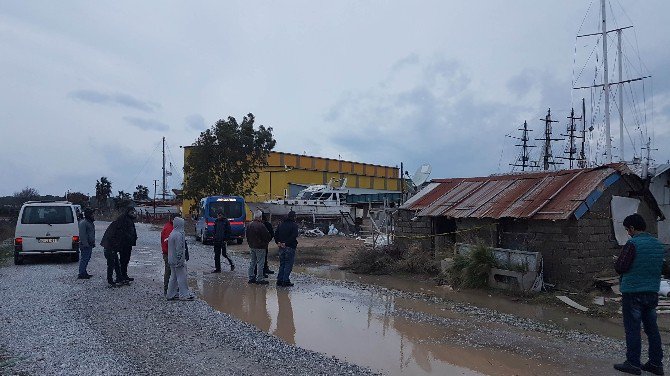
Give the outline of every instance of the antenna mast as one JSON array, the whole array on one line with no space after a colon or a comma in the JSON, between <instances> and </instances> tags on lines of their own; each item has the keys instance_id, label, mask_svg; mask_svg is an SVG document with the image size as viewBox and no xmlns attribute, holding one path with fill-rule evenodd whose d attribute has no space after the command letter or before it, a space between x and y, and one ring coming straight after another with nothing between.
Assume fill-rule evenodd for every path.
<instances>
[{"instance_id":1,"label":"antenna mast","mask_svg":"<svg viewBox=\"0 0 670 376\"><path fill-rule=\"evenodd\" d=\"M584 97L582 100L582 119L581 142L581 148L579 157L578 162L578 168L587 168L587 162L585 152L585 142L586 124L585 101Z\"/></svg>"},{"instance_id":2,"label":"antenna mast","mask_svg":"<svg viewBox=\"0 0 670 376\"><path fill-rule=\"evenodd\" d=\"M575 140L585 137L583 133L582 136L575 135L576 127L575 120L580 120L582 117L575 117L574 108L571 110L571 114L568 118L570 122L567 128L567 134L562 134L562 136L568 137L568 146L565 152L569 157L558 157L561 159L565 159L569 160L569 167L571 170L574 166L573 161L579 161L580 157L576 157L577 153L577 149L575 145ZM584 147L582 142L582 148Z\"/></svg>"},{"instance_id":3,"label":"antenna mast","mask_svg":"<svg viewBox=\"0 0 670 376\"><path fill-rule=\"evenodd\" d=\"M604 78L603 85L604 83L605 119L606 154L606 162L611 164L612 160L611 140L610 127L610 123L609 94L610 90L609 85L607 51L607 39L606 16L606 0L601 0L602 24L602 33L603 54L604 68Z\"/></svg>"},{"instance_id":4,"label":"antenna mast","mask_svg":"<svg viewBox=\"0 0 670 376\"><path fill-rule=\"evenodd\" d=\"M551 141L561 141L561 139L552 139L551 136L552 132L552 128L551 123L555 123L559 121L551 120L551 113L549 108L547 114L544 119L539 119L545 122L545 135L544 139L535 139L540 141L544 141L542 159L543 157L543 170L549 170L550 165L556 165L563 163L554 162L551 147Z\"/></svg>"},{"instance_id":5,"label":"antenna mast","mask_svg":"<svg viewBox=\"0 0 670 376\"><path fill-rule=\"evenodd\" d=\"M529 129L525 120L524 123L523 128L519 128L518 130L522 131L522 138L514 137L513 138L520 140L522 144L518 144L514 145L522 148L522 152L515 163L510 165L514 167L521 167L524 172L526 167L530 168L537 167L535 164L530 161L529 151L528 149L536 146L532 145L528 145L529 138L528 137L528 132L533 130Z\"/></svg>"}]
</instances>

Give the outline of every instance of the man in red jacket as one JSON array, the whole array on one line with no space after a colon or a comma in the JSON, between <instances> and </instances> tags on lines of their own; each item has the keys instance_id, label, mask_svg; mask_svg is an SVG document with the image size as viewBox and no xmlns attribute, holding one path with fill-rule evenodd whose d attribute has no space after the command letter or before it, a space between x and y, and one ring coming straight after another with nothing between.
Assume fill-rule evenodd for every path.
<instances>
[{"instance_id":1,"label":"man in red jacket","mask_svg":"<svg viewBox=\"0 0 670 376\"><path fill-rule=\"evenodd\" d=\"M173 229L173 219L177 217L177 214L171 214L168 222L164 226L161 232L161 245L164 262L164 294L167 294L168 283L170 278L171 272L168 262L168 245L167 241L169 236Z\"/></svg>"}]
</instances>

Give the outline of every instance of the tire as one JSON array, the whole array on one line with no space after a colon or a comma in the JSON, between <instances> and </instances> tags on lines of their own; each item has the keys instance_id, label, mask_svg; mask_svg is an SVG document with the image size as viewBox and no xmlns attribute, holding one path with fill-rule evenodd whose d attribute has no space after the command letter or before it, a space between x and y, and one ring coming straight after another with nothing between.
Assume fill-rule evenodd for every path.
<instances>
[{"instance_id":1,"label":"tire","mask_svg":"<svg viewBox=\"0 0 670 376\"><path fill-rule=\"evenodd\" d=\"M80 257L79 252L76 252L74 255L70 256L70 261L73 262L78 262Z\"/></svg>"},{"instance_id":2,"label":"tire","mask_svg":"<svg viewBox=\"0 0 670 376\"><path fill-rule=\"evenodd\" d=\"M243 239L242 238L238 238L237 240L237 244L240 245L243 243Z\"/></svg>"},{"instance_id":3,"label":"tire","mask_svg":"<svg viewBox=\"0 0 670 376\"><path fill-rule=\"evenodd\" d=\"M21 256L19 256L18 252L14 252L14 264L17 265L22 265L24 262L24 258Z\"/></svg>"},{"instance_id":4,"label":"tire","mask_svg":"<svg viewBox=\"0 0 670 376\"><path fill-rule=\"evenodd\" d=\"M195 237L196 241L202 241L202 238L198 236L198 233L196 228Z\"/></svg>"}]
</instances>

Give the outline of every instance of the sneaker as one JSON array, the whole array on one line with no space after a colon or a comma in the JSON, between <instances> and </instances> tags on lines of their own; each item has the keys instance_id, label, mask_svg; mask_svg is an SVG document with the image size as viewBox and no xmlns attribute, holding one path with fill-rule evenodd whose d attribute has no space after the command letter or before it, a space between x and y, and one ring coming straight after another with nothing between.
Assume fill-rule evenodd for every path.
<instances>
[{"instance_id":1,"label":"sneaker","mask_svg":"<svg viewBox=\"0 0 670 376\"><path fill-rule=\"evenodd\" d=\"M250 284L254 284L256 283L256 279L249 279L248 282Z\"/></svg>"},{"instance_id":2,"label":"sneaker","mask_svg":"<svg viewBox=\"0 0 670 376\"><path fill-rule=\"evenodd\" d=\"M615 369L622 372L637 375L641 375L641 370L640 368L633 365L628 361L626 360L625 362L618 364L614 364L614 369Z\"/></svg>"},{"instance_id":3,"label":"sneaker","mask_svg":"<svg viewBox=\"0 0 670 376\"><path fill-rule=\"evenodd\" d=\"M112 281L110 282L108 282L108 287L111 288L115 288L119 286L118 284Z\"/></svg>"},{"instance_id":4,"label":"sneaker","mask_svg":"<svg viewBox=\"0 0 670 376\"><path fill-rule=\"evenodd\" d=\"M194 295L190 295L190 296L183 298L179 298L179 300L186 301L191 301L195 300L195 296Z\"/></svg>"},{"instance_id":5,"label":"sneaker","mask_svg":"<svg viewBox=\"0 0 670 376\"><path fill-rule=\"evenodd\" d=\"M264 274L274 274L275 272L269 269L268 269L264 271Z\"/></svg>"},{"instance_id":6,"label":"sneaker","mask_svg":"<svg viewBox=\"0 0 670 376\"><path fill-rule=\"evenodd\" d=\"M87 277L86 275L78 275L77 279L88 279L91 277Z\"/></svg>"},{"instance_id":7,"label":"sneaker","mask_svg":"<svg viewBox=\"0 0 670 376\"><path fill-rule=\"evenodd\" d=\"M278 286L284 286L284 282L283 281L279 281L279 279L276 284Z\"/></svg>"},{"instance_id":8,"label":"sneaker","mask_svg":"<svg viewBox=\"0 0 670 376\"><path fill-rule=\"evenodd\" d=\"M221 270L220 269L216 269L211 272L212 274L215 273L221 273Z\"/></svg>"},{"instance_id":9,"label":"sneaker","mask_svg":"<svg viewBox=\"0 0 670 376\"><path fill-rule=\"evenodd\" d=\"M93 277L93 275L87 273L85 276L86 279L89 279Z\"/></svg>"},{"instance_id":10,"label":"sneaker","mask_svg":"<svg viewBox=\"0 0 670 376\"><path fill-rule=\"evenodd\" d=\"M126 276L125 275L124 279L129 282L132 281L134 281L134 278L133 278Z\"/></svg>"},{"instance_id":11,"label":"sneaker","mask_svg":"<svg viewBox=\"0 0 670 376\"><path fill-rule=\"evenodd\" d=\"M118 280L114 283L119 286L124 285L129 285L130 283L131 282L125 279L120 279L122 280Z\"/></svg>"},{"instance_id":12,"label":"sneaker","mask_svg":"<svg viewBox=\"0 0 670 376\"><path fill-rule=\"evenodd\" d=\"M176 295L175 297L167 298L167 301L177 301L178 299L178 298Z\"/></svg>"},{"instance_id":13,"label":"sneaker","mask_svg":"<svg viewBox=\"0 0 670 376\"><path fill-rule=\"evenodd\" d=\"M235 270L235 266L236 265L232 264L229 266L231 267L231 271L234 271Z\"/></svg>"},{"instance_id":14,"label":"sneaker","mask_svg":"<svg viewBox=\"0 0 670 376\"><path fill-rule=\"evenodd\" d=\"M269 275L268 274L264 274L263 277L265 278L269 278Z\"/></svg>"},{"instance_id":15,"label":"sneaker","mask_svg":"<svg viewBox=\"0 0 670 376\"><path fill-rule=\"evenodd\" d=\"M652 363L648 361L648 362L643 365L642 364L641 370L651 373L655 375L664 375L664 370L662 365L656 365L650 364Z\"/></svg>"},{"instance_id":16,"label":"sneaker","mask_svg":"<svg viewBox=\"0 0 670 376\"><path fill-rule=\"evenodd\" d=\"M285 286L289 287L294 286L294 283L293 283L289 281L284 281L283 284L283 286Z\"/></svg>"},{"instance_id":17,"label":"sneaker","mask_svg":"<svg viewBox=\"0 0 670 376\"><path fill-rule=\"evenodd\" d=\"M261 281L256 281L256 284L265 285L269 284L270 283L266 280L259 280Z\"/></svg>"}]
</instances>

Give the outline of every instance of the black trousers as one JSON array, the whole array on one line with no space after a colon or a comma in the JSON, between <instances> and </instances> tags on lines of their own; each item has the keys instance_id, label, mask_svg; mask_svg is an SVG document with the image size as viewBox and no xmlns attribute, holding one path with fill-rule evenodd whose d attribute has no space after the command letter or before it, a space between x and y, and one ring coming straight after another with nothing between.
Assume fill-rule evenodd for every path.
<instances>
[{"instance_id":1,"label":"black trousers","mask_svg":"<svg viewBox=\"0 0 670 376\"><path fill-rule=\"evenodd\" d=\"M132 246L130 247L123 247L119 252L119 256L120 268L121 276L126 277L128 277L127 270L129 262L131 256Z\"/></svg>"},{"instance_id":2,"label":"black trousers","mask_svg":"<svg viewBox=\"0 0 670 376\"><path fill-rule=\"evenodd\" d=\"M109 284L115 282L113 278L113 273L116 272L116 281L121 281L120 263L119 262L118 254L116 251L105 249L104 251L104 255L106 259L107 263L107 280Z\"/></svg>"},{"instance_id":3,"label":"black trousers","mask_svg":"<svg viewBox=\"0 0 670 376\"><path fill-rule=\"evenodd\" d=\"M266 247L265 250L265 258L264 269L264 273L267 274L270 270L268 266L268 247Z\"/></svg>"},{"instance_id":4,"label":"black trousers","mask_svg":"<svg viewBox=\"0 0 670 376\"><path fill-rule=\"evenodd\" d=\"M221 243L215 242L214 245L214 252L215 270L221 270L221 255L223 255L228 261L230 265L230 266L232 270L233 265L232 261L227 254L226 250L226 246L225 242Z\"/></svg>"}]
</instances>

